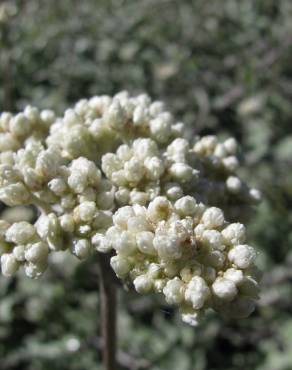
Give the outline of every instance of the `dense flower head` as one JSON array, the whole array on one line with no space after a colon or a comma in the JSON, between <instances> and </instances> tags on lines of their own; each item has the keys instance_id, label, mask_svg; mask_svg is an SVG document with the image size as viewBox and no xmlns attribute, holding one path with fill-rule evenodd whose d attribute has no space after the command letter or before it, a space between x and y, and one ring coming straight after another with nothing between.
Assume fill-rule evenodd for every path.
<instances>
[{"instance_id":1,"label":"dense flower head","mask_svg":"<svg viewBox=\"0 0 292 370\"><path fill-rule=\"evenodd\" d=\"M253 263L256 254L253 248L246 244L245 227L239 223L228 224L225 219L222 210L216 207L208 207L201 203L197 203L194 197L184 196L173 203L163 196L158 196L146 207L137 205L121 207L113 216L113 226L109 228L105 236L106 240L116 252L116 256L112 257L111 264L118 277L132 281L137 292L144 293L152 291L164 294L166 301L170 304L180 305L184 321L193 320L207 309L211 307L224 313L226 304L230 306L228 312L229 316L237 317L246 316L254 309L254 301L258 294L257 272L254 268ZM245 307L238 311L236 307L238 302Z\"/></svg>"},{"instance_id":2,"label":"dense flower head","mask_svg":"<svg viewBox=\"0 0 292 370\"><path fill-rule=\"evenodd\" d=\"M27 277L37 278L46 270L50 252L70 250L78 259L84 259L96 250L100 253L112 252L111 265L117 276L141 293L154 292L163 294L167 302L179 307L184 321L194 325L207 308L212 308L228 316L243 317L252 312L258 293L258 273L254 266L255 250L246 243L245 228L238 217L261 199L259 191L249 187L236 175L239 164L236 139L230 138L222 142L215 136L187 137L184 125L176 121L161 102L154 102L145 94L131 98L126 91L113 96L99 96L79 101L74 107L65 111L63 117L58 117L51 111L28 107L22 112L15 115L5 112L0 115L0 200L10 207L32 205L38 209L38 218L34 224L24 221L12 222L0 221L0 242L2 275L11 276L23 265Z\"/></svg>"}]
</instances>

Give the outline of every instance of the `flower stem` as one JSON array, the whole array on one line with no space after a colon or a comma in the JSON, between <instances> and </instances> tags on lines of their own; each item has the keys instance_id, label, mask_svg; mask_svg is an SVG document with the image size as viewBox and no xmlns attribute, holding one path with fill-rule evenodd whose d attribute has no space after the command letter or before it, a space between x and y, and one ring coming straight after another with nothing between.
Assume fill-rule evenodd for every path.
<instances>
[{"instance_id":1,"label":"flower stem","mask_svg":"<svg viewBox=\"0 0 292 370\"><path fill-rule=\"evenodd\" d=\"M100 311L101 333L103 341L102 352L102 359L105 370L116 370L116 323L117 315L116 311L117 307L116 290L115 283L113 277L113 272L110 266L109 261L109 256L101 254L99 256L100 278L99 277L100 297Z\"/></svg>"}]
</instances>

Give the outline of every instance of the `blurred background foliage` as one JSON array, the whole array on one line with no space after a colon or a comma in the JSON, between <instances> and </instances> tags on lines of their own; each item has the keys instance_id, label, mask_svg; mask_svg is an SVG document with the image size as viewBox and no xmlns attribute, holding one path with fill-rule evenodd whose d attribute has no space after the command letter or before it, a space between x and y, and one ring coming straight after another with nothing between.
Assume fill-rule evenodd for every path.
<instances>
[{"instance_id":1,"label":"blurred background foliage","mask_svg":"<svg viewBox=\"0 0 292 370\"><path fill-rule=\"evenodd\" d=\"M127 89L132 93L147 92L153 97L166 101L171 111L198 134L216 133L223 136L232 135L239 140L245 153L243 176L263 191L264 199L259 209L255 210L249 225L250 238L260 251L258 262L264 272L261 300L256 311L249 320L225 321L213 314L208 315L198 328L191 328L181 322L176 312L163 304L158 297L142 297L121 291L119 298L119 369L218 370L292 370L292 364L292 211L292 0L226 0L222 1L190 0L49 0L9 0L0 3L0 109L16 111L28 104L54 109L61 114L64 108L81 98L99 94L110 94ZM79 265L71 256L58 255L52 262L52 267L40 281L31 281L21 274L12 279L0 279L0 368L4 370L101 369L100 352L97 266L95 259Z\"/></svg>"}]
</instances>

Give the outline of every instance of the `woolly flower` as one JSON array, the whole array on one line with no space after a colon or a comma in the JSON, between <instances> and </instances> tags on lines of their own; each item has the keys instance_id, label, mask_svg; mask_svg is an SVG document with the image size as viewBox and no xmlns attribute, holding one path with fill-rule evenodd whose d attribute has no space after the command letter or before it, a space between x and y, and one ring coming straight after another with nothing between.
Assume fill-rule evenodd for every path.
<instances>
[{"instance_id":1,"label":"woolly flower","mask_svg":"<svg viewBox=\"0 0 292 370\"><path fill-rule=\"evenodd\" d=\"M244 227L240 224L228 224L221 210L214 207L207 208L202 213L202 206L189 196L182 197L173 204L165 197L160 196L151 201L147 208L138 205L122 207L113 216L113 225L108 240L117 255L112 258L112 266L117 275L132 283L139 294L151 291L162 293L168 303L178 305L182 312L189 311L188 315L203 314L208 307L223 312L225 305L240 299L242 317L244 300L253 301L255 297L254 289L258 290L258 285L252 274L251 270L255 253L251 246L238 244L244 237ZM232 229L236 230L237 238L232 238ZM188 316L183 312L183 317L188 321ZM245 283L251 279L254 285ZM232 315L236 317L236 310L232 310ZM153 263L157 267L153 274ZM246 314L250 313L250 303ZM113 233L120 237L112 238Z\"/></svg>"},{"instance_id":2,"label":"woolly flower","mask_svg":"<svg viewBox=\"0 0 292 370\"><path fill-rule=\"evenodd\" d=\"M259 191L246 185L238 176L237 141L231 137L221 143L216 136L186 137L184 124L176 121L160 101L153 102L145 93L132 98L126 91L112 97L104 95L81 100L58 117L50 110L41 111L29 106L16 115L4 111L0 116L0 200L10 207L31 205L38 209L38 218L34 225L24 221L9 223L0 219L0 242L1 268L4 276L13 276L21 266L30 278L39 278L47 267L50 253L68 250L80 260L87 258L94 251L101 253L112 252L111 265L117 276L140 293L155 292L163 294L168 304L179 306L184 321L194 326L208 307L232 316L243 317L251 312L258 294L258 285L253 266L255 250L246 243L245 228L237 217L244 215L249 208L260 200ZM233 219L234 223L227 223L224 214Z\"/></svg>"}]
</instances>

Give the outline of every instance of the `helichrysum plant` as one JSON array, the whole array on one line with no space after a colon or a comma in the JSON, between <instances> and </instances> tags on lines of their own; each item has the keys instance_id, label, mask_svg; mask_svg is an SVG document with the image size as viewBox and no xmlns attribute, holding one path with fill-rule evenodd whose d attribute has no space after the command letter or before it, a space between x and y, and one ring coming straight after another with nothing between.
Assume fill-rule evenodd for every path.
<instances>
[{"instance_id":1,"label":"helichrysum plant","mask_svg":"<svg viewBox=\"0 0 292 370\"><path fill-rule=\"evenodd\" d=\"M140 293L156 292L163 295L168 304L178 306L185 322L195 325L206 310L211 308L228 317L242 318L252 313L258 294L258 272L253 263L257 252L247 243L245 226L238 222L251 206L261 200L259 191L249 187L236 175L239 165L236 140L232 138L220 142L216 136L195 137L181 122L177 122L160 101L153 101L146 95L131 97L125 91L112 97L96 96L80 102L57 118L52 110L42 110L29 106L16 115L5 112L0 115L0 200L8 206L33 205L38 209L38 220L33 224L24 221L12 223L0 220L1 266L3 275L12 277L21 267L29 278L39 278L47 269L49 253L68 250L82 261L94 252L111 254L110 265L117 277Z\"/></svg>"}]
</instances>

